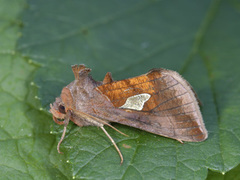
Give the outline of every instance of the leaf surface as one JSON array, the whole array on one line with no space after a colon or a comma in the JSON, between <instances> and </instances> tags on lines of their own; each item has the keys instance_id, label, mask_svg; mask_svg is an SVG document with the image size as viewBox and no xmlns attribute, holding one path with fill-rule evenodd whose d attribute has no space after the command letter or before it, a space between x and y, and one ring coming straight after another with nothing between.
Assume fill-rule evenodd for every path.
<instances>
[{"instance_id":1,"label":"leaf surface","mask_svg":"<svg viewBox=\"0 0 240 180\"><path fill-rule=\"evenodd\" d=\"M24 0L13 0L11 1L0 1L0 83L0 165L0 179L4 180L9 179L67 179L67 173L61 169L67 169L64 165L58 163L64 159L52 151L56 141L54 136L49 134L50 130L50 122L45 120L50 119L48 115L34 108L27 102L26 97L29 91L28 85L29 79L37 69L37 66L33 65L30 61L15 50L16 42L20 34L21 21L19 19L19 14L27 4Z\"/></svg>"}]
</instances>

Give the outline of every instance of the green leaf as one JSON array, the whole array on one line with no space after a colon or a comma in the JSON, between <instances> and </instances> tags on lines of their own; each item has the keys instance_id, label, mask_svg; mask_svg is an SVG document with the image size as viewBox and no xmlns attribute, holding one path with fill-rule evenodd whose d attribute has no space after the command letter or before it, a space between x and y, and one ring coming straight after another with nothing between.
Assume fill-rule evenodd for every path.
<instances>
[{"instance_id":1,"label":"green leaf","mask_svg":"<svg viewBox=\"0 0 240 180\"><path fill-rule=\"evenodd\" d=\"M209 171L208 177L207 180L239 180L240 178L240 173L239 175L240 169L240 165L239 165L233 169L225 174L223 172L222 174L215 172Z\"/></svg>"},{"instance_id":2,"label":"green leaf","mask_svg":"<svg viewBox=\"0 0 240 180\"><path fill-rule=\"evenodd\" d=\"M36 65L29 64L28 59L23 57L22 55L15 51L16 42L19 37L21 24L18 18L19 14L24 8L26 4L24 0L13 0L11 1L0 1L0 83L0 150L0 179L56 179L67 179L67 173L60 169L68 169L62 164L58 164L64 159L52 151L53 145L55 148L55 136L49 134L50 130L49 116L42 112L34 108L25 100L29 90L27 83L29 79L37 69Z\"/></svg>"},{"instance_id":3,"label":"green leaf","mask_svg":"<svg viewBox=\"0 0 240 180\"><path fill-rule=\"evenodd\" d=\"M1 98L0 133L0 171L3 179L68 179L72 178L81 179L205 179L207 175L207 168L224 174L238 165L240 161L240 128L239 111L240 73L239 68L240 46L239 35L240 29L239 12L240 2L231 0L201 1L134 0L124 1L111 0L73 1L54 0L44 1L28 1L28 7L23 0L0 1L1 32L0 37L0 93ZM122 79L146 73L149 69L162 67L178 71L192 84L203 104L201 109L209 136L206 141L199 143L187 143L181 144L176 141L122 125L113 124L117 128L130 136L125 137L106 127L109 133L118 145L124 155L124 162L121 166L119 158L112 144L102 131L96 127L84 127L80 128L71 123L61 148L65 155L57 155L56 144L61 136L62 128L52 122L51 116L47 111L51 102L60 94L62 87L70 83L74 78L70 68L72 64L83 64L91 68L93 77L98 80L102 80L106 72L112 72L114 79ZM17 18L22 10L22 24ZM20 30L22 35L15 49Z\"/></svg>"}]
</instances>

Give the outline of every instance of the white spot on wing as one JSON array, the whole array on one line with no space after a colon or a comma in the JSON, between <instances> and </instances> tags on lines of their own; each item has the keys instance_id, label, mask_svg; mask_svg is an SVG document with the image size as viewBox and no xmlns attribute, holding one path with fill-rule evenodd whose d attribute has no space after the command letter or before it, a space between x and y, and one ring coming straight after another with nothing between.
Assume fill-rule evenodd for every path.
<instances>
[{"instance_id":1,"label":"white spot on wing","mask_svg":"<svg viewBox=\"0 0 240 180\"><path fill-rule=\"evenodd\" d=\"M145 93L141 94L140 94L129 97L126 101L125 104L118 108L123 108L137 110L142 110L144 105L146 101L148 101L151 96L150 94Z\"/></svg>"}]
</instances>

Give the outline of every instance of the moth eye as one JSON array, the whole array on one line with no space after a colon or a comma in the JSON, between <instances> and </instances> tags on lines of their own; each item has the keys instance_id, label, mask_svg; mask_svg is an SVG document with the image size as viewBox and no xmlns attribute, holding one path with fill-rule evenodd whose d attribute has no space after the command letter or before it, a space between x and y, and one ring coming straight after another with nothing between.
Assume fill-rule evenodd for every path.
<instances>
[{"instance_id":1,"label":"moth eye","mask_svg":"<svg viewBox=\"0 0 240 180\"><path fill-rule=\"evenodd\" d=\"M60 113L66 114L65 109L66 108L62 105L60 105L59 108L59 112L62 112Z\"/></svg>"}]
</instances>

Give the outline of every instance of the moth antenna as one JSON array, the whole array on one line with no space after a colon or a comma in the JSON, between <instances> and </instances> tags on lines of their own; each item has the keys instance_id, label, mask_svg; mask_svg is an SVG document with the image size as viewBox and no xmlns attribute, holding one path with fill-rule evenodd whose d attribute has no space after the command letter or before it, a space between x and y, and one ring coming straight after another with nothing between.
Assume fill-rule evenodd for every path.
<instances>
[{"instance_id":1,"label":"moth antenna","mask_svg":"<svg viewBox=\"0 0 240 180\"><path fill-rule=\"evenodd\" d=\"M123 156L120 150L113 139L111 137L108 133L103 126L100 126L103 131L108 137L111 141L117 151L119 155L121 160L120 164L124 163L123 162Z\"/></svg>"},{"instance_id":2,"label":"moth antenna","mask_svg":"<svg viewBox=\"0 0 240 180\"><path fill-rule=\"evenodd\" d=\"M58 142L57 149L58 153L62 154L62 152L60 150L60 146L64 138L66 133L67 125L68 125L70 120L71 112L72 111L68 110L64 121L64 127L62 135L60 141Z\"/></svg>"}]
</instances>

